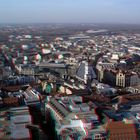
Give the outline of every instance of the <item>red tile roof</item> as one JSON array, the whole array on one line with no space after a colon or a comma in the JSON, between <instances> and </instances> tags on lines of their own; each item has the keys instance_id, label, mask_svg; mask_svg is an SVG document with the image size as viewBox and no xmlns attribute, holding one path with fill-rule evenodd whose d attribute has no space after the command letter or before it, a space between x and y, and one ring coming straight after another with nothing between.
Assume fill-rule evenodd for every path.
<instances>
[{"instance_id":1,"label":"red tile roof","mask_svg":"<svg viewBox=\"0 0 140 140\"><path fill-rule=\"evenodd\" d=\"M113 121L115 122L110 122L106 125L108 126L106 127L109 132L109 140L138 140L135 126L134 124L127 124L121 121L115 121L117 122Z\"/></svg>"}]
</instances>

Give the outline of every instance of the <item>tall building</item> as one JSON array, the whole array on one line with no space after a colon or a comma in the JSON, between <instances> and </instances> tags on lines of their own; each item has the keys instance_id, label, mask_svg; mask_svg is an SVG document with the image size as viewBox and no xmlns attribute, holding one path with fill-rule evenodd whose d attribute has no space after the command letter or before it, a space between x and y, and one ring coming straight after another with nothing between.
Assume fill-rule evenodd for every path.
<instances>
[{"instance_id":1,"label":"tall building","mask_svg":"<svg viewBox=\"0 0 140 140\"><path fill-rule=\"evenodd\" d=\"M124 87L135 86L139 85L140 81L140 78L138 74L139 73L127 71L118 70L110 69L101 69L99 73L98 71L99 78L100 82L103 82L108 84L112 86Z\"/></svg>"},{"instance_id":2,"label":"tall building","mask_svg":"<svg viewBox=\"0 0 140 140\"><path fill-rule=\"evenodd\" d=\"M116 86L123 87L125 87L126 83L125 82L126 75L121 71L119 71L116 75Z\"/></svg>"}]
</instances>

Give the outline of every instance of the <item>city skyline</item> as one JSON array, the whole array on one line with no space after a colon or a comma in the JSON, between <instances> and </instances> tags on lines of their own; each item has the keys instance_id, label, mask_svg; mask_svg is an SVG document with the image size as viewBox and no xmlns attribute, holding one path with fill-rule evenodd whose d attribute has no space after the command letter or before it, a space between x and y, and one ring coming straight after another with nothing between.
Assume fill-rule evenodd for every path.
<instances>
[{"instance_id":1,"label":"city skyline","mask_svg":"<svg viewBox=\"0 0 140 140\"><path fill-rule=\"evenodd\" d=\"M136 24L140 24L140 19L139 15L140 11L140 1L138 0L105 0L75 0L77 1L71 0L29 0L20 1L18 0L1 0L0 11L0 23L119 23Z\"/></svg>"}]
</instances>

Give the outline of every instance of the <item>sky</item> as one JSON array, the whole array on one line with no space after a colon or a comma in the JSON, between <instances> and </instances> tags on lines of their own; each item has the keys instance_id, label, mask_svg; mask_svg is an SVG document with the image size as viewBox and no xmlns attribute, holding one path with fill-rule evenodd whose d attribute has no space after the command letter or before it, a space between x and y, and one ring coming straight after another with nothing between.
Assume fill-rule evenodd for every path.
<instances>
[{"instance_id":1,"label":"sky","mask_svg":"<svg viewBox=\"0 0 140 140\"><path fill-rule=\"evenodd\" d=\"M140 0L0 0L0 23L119 23L136 24L140 24Z\"/></svg>"}]
</instances>

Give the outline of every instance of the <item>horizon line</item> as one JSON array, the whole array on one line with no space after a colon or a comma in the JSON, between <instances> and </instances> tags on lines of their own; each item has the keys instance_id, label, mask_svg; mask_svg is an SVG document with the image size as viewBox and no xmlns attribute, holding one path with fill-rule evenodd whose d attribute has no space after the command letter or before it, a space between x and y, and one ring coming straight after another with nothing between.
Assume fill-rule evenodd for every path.
<instances>
[{"instance_id":1,"label":"horizon line","mask_svg":"<svg viewBox=\"0 0 140 140\"><path fill-rule=\"evenodd\" d=\"M5 25L3 24L7 25L5 24L9 25L13 24L14 25L18 25L16 24L21 25L25 25L30 24L28 25L41 24L68 24L66 25L71 24L79 24L77 25L82 24L87 24L85 25L89 24L94 25L99 25L97 24L101 25L105 24L103 25L140 25L140 23L123 23L119 22L121 23L117 22L118 23L104 22L105 23L101 22L9 22L5 23L7 22L3 23L5 22L0 22L0 25Z\"/></svg>"}]
</instances>

